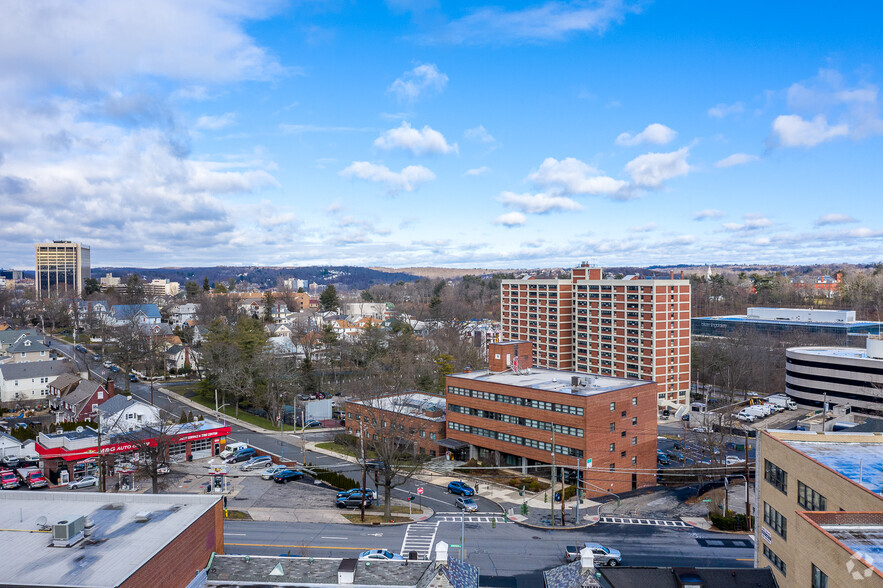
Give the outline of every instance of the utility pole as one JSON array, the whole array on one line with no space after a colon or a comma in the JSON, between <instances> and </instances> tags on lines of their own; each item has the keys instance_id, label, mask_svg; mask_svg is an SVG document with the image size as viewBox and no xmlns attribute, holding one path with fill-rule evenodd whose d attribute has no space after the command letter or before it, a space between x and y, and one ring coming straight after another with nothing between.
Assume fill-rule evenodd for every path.
<instances>
[{"instance_id":1,"label":"utility pole","mask_svg":"<svg viewBox=\"0 0 883 588\"><path fill-rule=\"evenodd\" d=\"M552 503L550 513L550 524L553 528L555 525L554 499L556 479L555 450L555 435L554 424L552 430L552 450L551 454L552 460L551 481L552 497ZM563 494L562 496L562 502L563 500Z\"/></svg>"},{"instance_id":2,"label":"utility pole","mask_svg":"<svg viewBox=\"0 0 883 588\"><path fill-rule=\"evenodd\" d=\"M284 400L283 393L280 393L280 418L279 416L280 424L280 463L283 461L284 457Z\"/></svg>"},{"instance_id":3,"label":"utility pole","mask_svg":"<svg viewBox=\"0 0 883 588\"><path fill-rule=\"evenodd\" d=\"M749 440L747 428L745 429L745 442L744 446L745 456L745 475L746 493L745 497L746 515L746 530L750 532L752 527L751 520L751 508L749 490L750 482L749 473ZM756 471L756 477L758 474Z\"/></svg>"},{"instance_id":4,"label":"utility pole","mask_svg":"<svg viewBox=\"0 0 883 588\"><path fill-rule=\"evenodd\" d=\"M562 527L566 526L565 523L565 482L564 469L562 466L561 475L561 523Z\"/></svg>"},{"instance_id":5,"label":"utility pole","mask_svg":"<svg viewBox=\"0 0 883 588\"><path fill-rule=\"evenodd\" d=\"M460 560L463 561L464 559L465 530L465 508L461 512L461 532L460 555Z\"/></svg>"},{"instance_id":6,"label":"utility pole","mask_svg":"<svg viewBox=\"0 0 883 588\"><path fill-rule=\"evenodd\" d=\"M579 525L580 518L579 507L580 509L581 491L581 482L580 461L581 460L577 459L577 463L576 470L577 474L576 495L577 502L576 503L576 519L575 524Z\"/></svg>"},{"instance_id":7,"label":"utility pole","mask_svg":"<svg viewBox=\"0 0 883 588\"><path fill-rule=\"evenodd\" d=\"M302 409L302 433L301 438L302 436L302 465L304 466L306 465L305 450L305 411L306 410Z\"/></svg>"},{"instance_id":8,"label":"utility pole","mask_svg":"<svg viewBox=\"0 0 883 588\"><path fill-rule=\"evenodd\" d=\"M362 485L361 510L361 522L364 522L365 515L366 483L366 465L365 444L364 421L360 419L360 430L361 452Z\"/></svg>"}]
</instances>

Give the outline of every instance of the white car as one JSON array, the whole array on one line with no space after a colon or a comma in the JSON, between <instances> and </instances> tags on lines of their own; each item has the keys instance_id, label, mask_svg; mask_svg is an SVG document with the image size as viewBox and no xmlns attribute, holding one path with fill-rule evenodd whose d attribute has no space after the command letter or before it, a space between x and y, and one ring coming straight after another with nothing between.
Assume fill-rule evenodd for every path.
<instances>
[{"instance_id":1,"label":"white car","mask_svg":"<svg viewBox=\"0 0 883 588\"><path fill-rule=\"evenodd\" d=\"M262 479L269 480L273 478L277 474L288 469L288 466L280 465L275 465L264 470L261 475Z\"/></svg>"},{"instance_id":2,"label":"white car","mask_svg":"<svg viewBox=\"0 0 883 588\"><path fill-rule=\"evenodd\" d=\"M168 465L164 463L162 463L157 466L157 474L162 475L168 474L170 471L170 469Z\"/></svg>"},{"instance_id":3,"label":"white car","mask_svg":"<svg viewBox=\"0 0 883 588\"><path fill-rule=\"evenodd\" d=\"M75 480L68 483L68 489L74 489L90 487L94 486L98 486L98 478L94 476L85 476L77 480Z\"/></svg>"},{"instance_id":4,"label":"white car","mask_svg":"<svg viewBox=\"0 0 883 588\"><path fill-rule=\"evenodd\" d=\"M744 463L744 459L742 459L736 456L727 456L725 463L728 466L730 466Z\"/></svg>"}]
</instances>

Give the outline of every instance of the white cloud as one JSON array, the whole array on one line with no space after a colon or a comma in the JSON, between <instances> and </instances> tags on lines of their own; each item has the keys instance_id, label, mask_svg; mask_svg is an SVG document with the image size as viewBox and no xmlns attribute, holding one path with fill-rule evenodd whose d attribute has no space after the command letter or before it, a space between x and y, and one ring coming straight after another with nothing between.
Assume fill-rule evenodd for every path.
<instances>
[{"instance_id":1,"label":"white cloud","mask_svg":"<svg viewBox=\"0 0 883 588\"><path fill-rule=\"evenodd\" d=\"M475 44L507 44L525 42L557 41L578 33L591 33L602 34L612 24L622 22L627 12L638 10L635 6L618 0L599 0L593 3L550 1L538 6L508 11L499 7L480 8L459 19L447 23L439 30L419 37L424 41L431 43Z\"/></svg>"},{"instance_id":2,"label":"white cloud","mask_svg":"<svg viewBox=\"0 0 883 588\"><path fill-rule=\"evenodd\" d=\"M411 152L415 155L434 154L443 154L457 151L457 144L449 145L442 134L427 125L421 130L412 128L408 122L402 122L401 126L388 130L374 141L374 146L384 150L403 149Z\"/></svg>"},{"instance_id":3,"label":"white cloud","mask_svg":"<svg viewBox=\"0 0 883 588\"><path fill-rule=\"evenodd\" d=\"M491 172L491 168L485 166L481 166L481 167L469 169L464 174L464 176L478 176L487 174Z\"/></svg>"},{"instance_id":4,"label":"white cloud","mask_svg":"<svg viewBox=\"0 0 883 588\"><path fill-rule=\"evenodd\" d=\"M684 147L676 151L667 153L648 153L637 157L626 164L625 170L632 177L633 183L636 187L655 189L660 188L664 182L670 179L687 174L691 169L686 160L689 154L689 147Z\"/></svg>"},{"instance_id":5,"label":"white cloud","mask_svg":"<svg viewBox=\"0 0 883 588\"><path fill-rule=\"evenodd\" d=\"M504 191L499 198L501 202L508 206L516 208L525 213L540 214L558 210L563 211L574 211L583 209L582 205L571 199L563 196L558 196L541 193L535 194L526 193L520 194Z\"/></svg>"},{"instance_id":6,"label":"white cloud","mask_svg":"<svg viewBox=\"0 0 883 588\"><path fill-rule=\"evenodd\" d=\"M6 5L0 24L0 69L7 78L30 85L93 85L129 76L149 76L177 80L220 82L267 79L284 72L277 60L245 33L246 22L267 17L275 5L268 1L241 3L220 1L180 2L173 0L155 0L140 3L85 0L74 2L52 0L45 2L24 1Z\"/></svg>"},{"instance_id":7,"label":"white cloud","mask_svg":"<svg viewBox=\"0 0 883 588\"><path fill-rule=\"evenodd\" d=\"M501 215L494 220L495 224L503 225L507 227L511 227L523 225L526 221L526 216L519 212L510 212Z\"/></svg>"},{"instance_id":8,"label":"white cloud","mask_svg":"<svg viewBox=\"0 0 883 588\"><path fill-rule=\"evenodd\" d=\"M716 162L714 167L724 168L751 163L760 160L760 156L742 153L735 153Z\"/></svg>"},{"instance_id":9,"label":"white cloud","mask_svg":"<svg viewBox=\"0 0 883 588\"><path fill-rule=\"evenodd\" d=\"M814 223L818 226L853 223L858 222L856 219L848 215L835 213L831 213L820 216Z\"/></svg>"},{"instance_id":10,"label":"white cloud","mask_svg":"<svg viewBox=\"0 0 883 588\"><path fill-rule=\"evenodd\" d=\"M651 232L657 229L658 225L652 222L642 225L629 227L629 231L637 233Z\"/></svg>"},{"instance_id":11,"label":"white cloud","mask_svg":"<svg viewBox=\"0 0 883 588\"><path fill-rule=\"evenodd\" d=\"M645 144L656 144L660 145L669 143L676 137L677 132L667 126L657 123L652 123L646 127L643 131L635 135L627 132L619 135L615 141L617 145L626 146L633 146Z\"/></svg>"},{"instance_id":12,"label":"white cloud","mask_svg":"<svg viewBox=\"0 0 883 588\"><path fill-rule=\"evenodd\" d=\"M769 219L762 215L754 213L750 213L743 216L744 223L725 223L723 226L726 230L734 232L748 231L752 231L772 226L772 223Z\"/></svg>"},{"instance_id":13,"label":"white cloud","mask_svg":"<svg viewBox=\"0 0 883 588\"><path fill-rule=\"evenodd\" d=\"M539 186L561 191L568 194L584 194L588 195L607 194L611 195L616 193L627 186L627 182L601 175L599 171L585 163L575 158L567 158L560 161L550 157L543 161L539 169L528 176L529 180Z\"/></svg>"},{"instance_id":14,"label":"white cloud","mask_svg":"<svg viewBox=\"0 0 883 588\"><path fill-rule=\"evenodd\" d=\"M861 228L853 229L841 232L842 236L853 238L867 238L878 237L883 236L883 230L876 230L864 227Z\"/></svg>"},{"instance_id":15,"label":"white cloud","mask_svg":"<svg viewBox=\"0 0 883 588\"><path fill-rule=\"evenodd\" d=\"M779 145L786 147L812 147L824 142L849 135L849 125L843 124L832 126L828 125L826 117L820 113L810 121L804 120L800 115L779 115L773 123L773 132L777 137Z\"/></svg>"},{"instance_id":16,"label":"white cloud","mask_svg":"<svg viewBox=\"0 0 883 588\"><path fill-rule=\"evenodd\" d=\"M726 213L720 210L714 209L705 209L694 214L693 220L700 221L725 217Z\"/></svg>"},{"instance_id":17,"label":"white cloud","mask_svg":"<svg viewBox=\"0 0 883 588\"><path fill-rule=\"evenodd\" d=\"M196 120L195 127L196 129L205 130L218 130L228 126L234 123L236 118L235 113L229 112L222 115L215 116L207 115L201 116Z\"/></svg>"},{"instance_id":18,"label":"white cloud","mask_svg":"<svg viewBox=\"0 0 883 588\"><path fill-rule=\"evenodd\" d=\"M495 138L489 134L483 125L478 126L464 131L464 137L470 140L482 143L491 143L495 142Z\"/></svg>"},{"instance_id":19,"label":"white cloud","mask_svg":"<svg viewBox=\"0 0 883 588\"><path fill-rule=\"evenodd\" d=\"M431 170L422 166L407 166L399 172L394 172L385 166L357 160L338 174L344 177L354 178L386 184L391 192L396 192L402 190L410 192L417 188L419 184L434 180L436 176Z\"/></svg>"},{"instance_id":20,"label":"white cloud","mask_svg":"<svg viewBox=\"0 0 883 588\"><path fill-rule=\"evenodd\" d=\"M431 92L441 92L448 82L448 76L438 70L436 64L422 64L406 72L392 83L388 90L392 94L396 96L399 100L408 101L416 100L424 94Z\"/></svg>"},{"instance_id":21,"label":"white cloud","mask_svg":"<svg viewBox=\"0 0 883 588\"><path fill-rule=\"evenodd\" d=\"M710 108L707 112L708 116L715 118L724 118L733 114L739 114L743 112L745 108L743 102L737 102L731 105L728 105L724 103L720 103L714 107Z\"/></svg>"}]
</instances>

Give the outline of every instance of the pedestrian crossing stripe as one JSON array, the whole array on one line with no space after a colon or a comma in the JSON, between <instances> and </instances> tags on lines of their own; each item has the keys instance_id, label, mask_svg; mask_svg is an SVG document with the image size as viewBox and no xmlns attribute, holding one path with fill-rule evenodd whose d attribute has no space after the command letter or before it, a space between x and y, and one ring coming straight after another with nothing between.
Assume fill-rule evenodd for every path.
<instances>
[{"instance_id":1,"label":"pedestrian crossing stripe","mask_svg":"<svg viewBox=\"0 0 883 588\"><path fill-rule=\"evenodd\" d=\"M691 525L682 521L671 520L651 519L624 517L602 516L599 519L599 523L621 524L654 526L676 528L691 528Z\"/></svg>"}]
</instances>

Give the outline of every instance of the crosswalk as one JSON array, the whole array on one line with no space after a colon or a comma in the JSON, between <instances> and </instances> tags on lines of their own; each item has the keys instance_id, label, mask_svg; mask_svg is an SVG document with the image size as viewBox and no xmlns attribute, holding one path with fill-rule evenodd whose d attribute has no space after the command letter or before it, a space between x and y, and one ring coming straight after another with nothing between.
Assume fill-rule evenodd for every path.
<instances>
[{"instance_id":1,"label":"crosswalk","mask_svg":"<svg viewBox=\"0 0 883 588\"><path fill-rule=\"evenodd\" d=\"M464 515L466 523L481 523L492 524L495 518L497 524L510 523L502 514L495 515L493 514L474 513ZM459 512L436 512L436 519L440 522L450 523L452 522L459 523L464 520L464 516Z\"/></svg>"},{"instance_id":2,"label":"crosswalk","mask_svg":"<svg viewBox=\"0 0 883 588\"><path fill-rule=\"evenodd\" d=\"M403 557L408 557L409 552L416 551L421 559L429 559L438 529L439 521L432 522L417 522L409 524L404 538L400 553Z\"/></svg>"},{"instance_id":3,"label":"crosswalk","mask_svg":"<svg viewBox=\"0 0 883 588\"><path fill-rule=\"evenodd\" d=\"M689 528L692 526L682 521L638 518L606 516L602 516L598 519L600 523L639 525L678 528Z\"/></svg>"}]
</instances>

